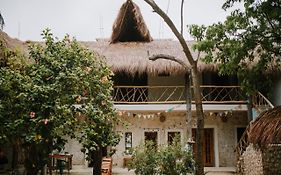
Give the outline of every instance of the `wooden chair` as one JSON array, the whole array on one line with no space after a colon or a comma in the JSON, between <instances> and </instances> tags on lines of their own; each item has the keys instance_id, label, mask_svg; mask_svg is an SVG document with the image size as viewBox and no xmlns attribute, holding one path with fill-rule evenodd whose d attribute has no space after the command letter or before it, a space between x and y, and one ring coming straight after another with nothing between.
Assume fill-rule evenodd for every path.
<instances>
[{"instance_id":1,"label":"wooden chair","mask_svg":"<svg viewBox=\"0 0 281 175\"><path fill-rule=\"evenodd\" d=\"M112 158L110 158L104 157L102 160L101 171L102 169L102 175L112 175Z\"/></svg>"}]
</instances>

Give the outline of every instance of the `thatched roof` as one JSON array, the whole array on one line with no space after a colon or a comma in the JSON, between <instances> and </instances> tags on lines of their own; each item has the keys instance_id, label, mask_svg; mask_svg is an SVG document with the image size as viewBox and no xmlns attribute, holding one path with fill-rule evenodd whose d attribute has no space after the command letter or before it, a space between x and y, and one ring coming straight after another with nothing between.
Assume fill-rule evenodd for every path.
<instances>
[{"instance_id":1,"label":"thatched roof","mask_svg":"<svg viewBox=\"0 0 281 175\"><path fill-rule=\"evenodd\" d=\"M181 74L185 71L182 66L177 63L170 61L161 59L156 61L149 61L148 57L157 54L168 54L180 59L187 61L183 52L180 44L178 41L170 40L155 40L151 42L147 43L135 42L127 42L111 44L106 40L99 40L96 42L81 42L84 46L91 50L97 51L100 55L104 55L108 64L114 72L121 72L123 71L133 75L137 73L145 73L156 75L160 73L177 74ZM209 64L208 65L201 62L197 65L199 66L199 71L212 71L216 70L216 66ZM196 52L192 52L194 58L198 57ZM187 43L190 47L194 43L191 41Z\"/></svg>"},{"instance_id":2,"label":"thatched roof","mask_svg":"<svg viewBox=\"0 0 281 175\"><path fill-rule=\"evenodd\" d=\"M115 73L118 72L125 72L132 75L140 74L145 73L152 75L156 75L160 73L165 73L173 75L178 74L183 74L185 70L184 70L182 66L177 63L171 61L163 60L151 61L147 58L155 54L168 54L180 59L187 61L181 47L180 43L177 41L165 39L161 40L156 40L148 43L146 42L121 42L113 44L110 44L110 41L105 39L91 42L81 42L85 47L96 52L100 55L104 56L107 63ZM17 39L10 38L5 32L0 32L0 39L4 40L8 48L18 49L24 51L27 55L27 42L23 42ZM200 62L199 64L199 71L212 71L216 70L216 66L209 64L208 65ZM196 52L191 52L196 59L197 53ZM193 43L191 40L188 44L190 47Z\"/></svg>"},{"instance_id":3,"label":"thatched roof","mask_svg":"<svg viewBox=\"0 0 281 175\"><path fill-rule=\"evenodd\" d=\"M27 45L26 43L14 38L12 38L5 33L6 32L0 31L0 38L4 43L7 48L16 49L26 52L27 50Z\"/></svg>"},{"instance_id":4,"label":"thatched roof","mask_svg":"<svg viewBox=\"0 0 281 175\"><path fill-rule=\"evenodd\" d=\"M264 112L260 114L258 118L251 124L249 129L248 136L249 142L262 148L270 144L280 144L281 142L281 106L279 106Z\"/></svg>"},{"instance_id":5,"label":"thatched roof","mask_svg":"<svg viewBox=\"0 0 281 175\"><path fill-rule=\"evenodd\" d=\"M148 42L152 41L152 39L150 35L150 33L145 23L139 8L137 5L130 0L127 0L121 7L118 15L115 21L113 26L113 30L111 38L111 43L122 42L138 41L139 42Z\"/></svg>"}]
</instances>

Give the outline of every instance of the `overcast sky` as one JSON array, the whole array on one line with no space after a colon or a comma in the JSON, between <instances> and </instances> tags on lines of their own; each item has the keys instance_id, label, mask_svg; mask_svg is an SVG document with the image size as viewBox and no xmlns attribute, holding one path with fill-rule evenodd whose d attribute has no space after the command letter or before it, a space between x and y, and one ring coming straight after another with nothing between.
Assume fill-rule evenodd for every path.
<instances>
[{"instance_id":1,"label":"overcast sky","mask_svg":"<svg viewBox=\"0 0 281 175\"><path fill-rule=\"evenodd\" d=\"M113 23L121 6L126 0L0 0L0 11L5 21L4 31L14 38L18 38L22 40L41 40L41 33L43 29L50 28L55 36L62 38L66 33L74 37L78 40L85 41L92 41L98 38L110 38ZM184 21L185 25L190 24L202 24L209 25L215 22L222 21L226 18L226 12L220 8L225 0L185 0L184 6L185 10ZM154 14L151 8L142 0L133 0L140 8L145 21L154 39L161 38L175 38L166 25L155 12ZM181 0L155 0L164 11L168 11L168 14L179 28L180 24L180 4ZM186 33L185 38L190 39Z\"/></svg>"}]
</instances>

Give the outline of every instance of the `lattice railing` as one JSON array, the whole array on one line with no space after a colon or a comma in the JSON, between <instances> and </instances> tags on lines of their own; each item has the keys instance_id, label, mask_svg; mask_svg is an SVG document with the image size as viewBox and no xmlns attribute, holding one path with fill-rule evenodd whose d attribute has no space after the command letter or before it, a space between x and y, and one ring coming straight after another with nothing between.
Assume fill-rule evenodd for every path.
<instances>
[{"instance_id":1,"label":"lattice railing","mask_svg":"<svg viewBox=\"0 0 281 175\"><path fill-rule=\"evenodd\" d=\"M262 94L260 92L256 92L258 93L255 93L255 95L253 95L252 99L253 107L254 107L258 110L260 111L258 112L262 112L262 111L270 109L274 107L272 103Z\"/></svg>"},{"instance_id":2,"label":"lattice railing","mask_svg":"<svg viewBox=\"0 0 281 175\"><path fill-rule=\"evenodd\" d=\"M240 86L201 86L202 90L202 99L203 103L245 103L247 102L247 98L246 96L241 89Z\"/></svg>"},{"instance_id":3,"label":"lattice railing","mask_svg":"<svg viewBox=\"0 0 281 175\"><path fill-rule=\"evenodd\" d=\"M113 98L115 103L173 103L185 103L185 86L114 86ZM205 103L246 103L247 101L246 95L244 94L239 86L201 86L202 90L202 102Z\"/></svg>"}]
</instances>

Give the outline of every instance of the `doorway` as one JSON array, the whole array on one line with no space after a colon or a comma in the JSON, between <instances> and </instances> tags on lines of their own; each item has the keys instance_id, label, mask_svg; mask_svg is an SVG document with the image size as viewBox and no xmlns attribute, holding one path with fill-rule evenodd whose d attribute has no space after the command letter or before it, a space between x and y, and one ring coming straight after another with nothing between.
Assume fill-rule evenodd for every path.
<instances>
[{"instance_id":1,"label":"doorway","mask_svg":"<svg viewBox=\"0 0 281 175\"><path fill-rule=\"evenodd\" d=\"M206 128L204 130L202 154L203 153L204 166L207 167L213 167L215 165L214 148L214 129L212 128ZM192 135L194 139L195 141L196 139L196 129L192 129ZM193 147L193 154L195 157L197 148L196 142Z\"/></svg>"},{"instance_id":2,"label":"doorway","mask_svg":"<svg viewBox=\"0 0 281 175\"><path fill-rule=\"evenodd\" d=\"M246 129L246 127L237 127L236 130L237 136L236 140L237 138L237 144L239 142L242 136Z\"/></svg>"}]
</instances>

